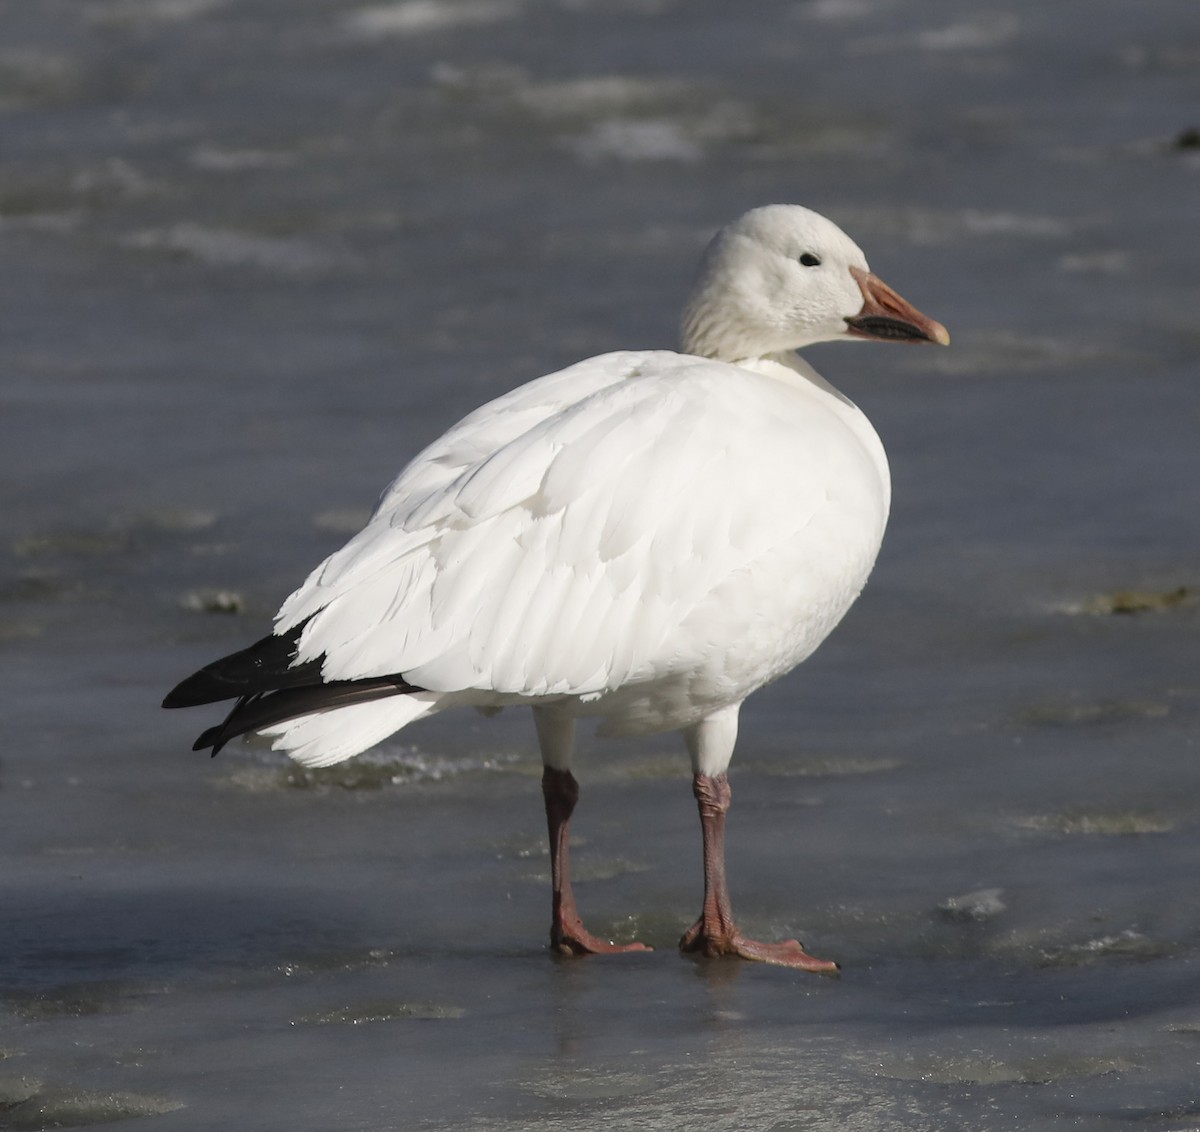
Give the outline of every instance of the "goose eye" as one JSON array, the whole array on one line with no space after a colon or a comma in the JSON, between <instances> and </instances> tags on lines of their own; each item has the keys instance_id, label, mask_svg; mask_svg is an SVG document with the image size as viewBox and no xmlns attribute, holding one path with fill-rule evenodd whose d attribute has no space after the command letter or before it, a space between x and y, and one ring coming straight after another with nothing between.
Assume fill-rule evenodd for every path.
<instances>
[{"instance_id":1,"label":"goose eye","mask_svg":"<svg viewBox=\"0 0 1200 1132\"><path fill-rule=\"evenodd\" d=\"M799 257L799 263L804 266L809 267L813 267L820 266L821 262L820 258L813 254L806 252Z\"/></svg>"}]
</instances>

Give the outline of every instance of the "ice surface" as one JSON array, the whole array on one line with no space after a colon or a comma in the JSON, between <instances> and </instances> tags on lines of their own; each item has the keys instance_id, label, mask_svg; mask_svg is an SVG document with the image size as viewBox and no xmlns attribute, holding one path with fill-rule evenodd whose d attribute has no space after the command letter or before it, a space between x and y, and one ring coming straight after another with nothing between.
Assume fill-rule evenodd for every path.
<instances>
[{"instance_id":1,"label":"ice surface","mask_svg":"<svg viewBox=\"0 0 1200 1132\"><path fill-rule=\"evenodd\" d=\"M87 1125L188 1130L657 1129L1015 1132L1200 1128L1200 671L1200 455L1196 107L1200 22L1195 0L974 4L872 0L524 0L334 4L323 0L12 0L0 4L0 653L6 739L0 758L0 1127ZM844 223L885 279L954 334L951 350L821 347L810 358L873 417L894 465L895 509L883 556L860 605L805 668L749 701L734 769L728 852L735 907L751 935L792 936L844 964L840 980L678 957L674 945L700 904L699 836L681 743L582 741L578 833L579 898L593 931L653 943L655 953L570 963L550 957L538 759L523 713L439 717L356 762L317 775L248 745L209 761L188 748L217 712L161 713L160 698L180 676L265 632L278 602L348 533L411 454L469 409L522 380L606 348L668 346L698 250L719 223L770 200L806 203Z\"/></svg>"}]
</instances>

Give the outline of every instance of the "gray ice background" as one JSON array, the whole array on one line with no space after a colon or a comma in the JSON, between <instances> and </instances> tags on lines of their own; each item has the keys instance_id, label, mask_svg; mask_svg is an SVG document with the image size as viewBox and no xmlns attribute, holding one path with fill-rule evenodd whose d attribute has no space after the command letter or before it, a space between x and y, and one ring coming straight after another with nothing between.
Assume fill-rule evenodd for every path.
<instances>
[{"instance_id":1,"label":"gray ice background","mask_svg":"<svg viewBox=\"0 0 1200 1132\"><path fill-rule=\"evenodd\" d=\"M1195 0L404 0L0 0L0 1087L0 1129L110 1124L156 1132L452 1129L1085 1130L1200 1129L1200 613L1200 7ZM840 979L677 956L673 943L699 909L699 831L678 739L581 744L577 891L593 929L655 944L653 955L564 962L545 951L549 907L536 750L525 714L442 716L327 774L301 773L254 745L208 760L188 748L217 712L161 713L161 694L194 668L263 634L283 596L350 533L407 456L481 401L562 364L612 348L667 346L697 253L716 226L748 207L777 200L809 204L843 223L884 278L953 333L952 349L822 346L809 357L872 416L893 459L896 503L886 546L868 590L840 630L803 669L749 701L733 775L729 871L745 928L770 939L793 934L845 966Z\"/></svg>"}]
</instances>

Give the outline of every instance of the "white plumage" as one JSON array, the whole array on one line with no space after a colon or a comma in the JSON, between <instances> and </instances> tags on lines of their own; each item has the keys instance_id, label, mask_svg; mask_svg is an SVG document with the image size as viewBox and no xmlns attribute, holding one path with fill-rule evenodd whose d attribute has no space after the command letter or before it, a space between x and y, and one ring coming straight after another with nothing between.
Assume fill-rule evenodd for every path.
<instances>
[{"instance_id":1,"label":"white plumage","mask_svg":"<svg viewBox=\"0 0 1200 1132\"><path fill-rule=\"evenodd\" d=\"M468 701L487 706L524 698L571 698L573 714L605 716L608 733L623 734L682 728L744 696L800 661L819 643L857 594L876 554L887 513L888 481L883 452L862 416L796 369L759 363L755 370L663 352L600 356L526 386L478 411L415 459L387 491L368 527L317 569L281 608L277 632L305 623L298 655L301 661L322 657L326 680L352 680L401 672L412 683L436 693L477 693ZM326 761L324 750L294 743L295 720L272 729L278 745L305 761ZM378 740L367 733L355 744L344 727L337 740L343 758Z\"/></svg>"},{"instance_id":2,"label":"white plumage","mask_svg":"<svg viewBox=\"0 0 1200 1132\"><path fill-rule=\"evenodd\" d=\"M414 458L384 493L366 528L314 570L278 612L276 635L300 631L293 666L319 662L321 681L339 683L398 676L419 690L306 713L262 727L277 747L307 765L326 765L359 753L415 719L452 706L534 706L547 768L568 775L573 719L599 716L603 735L632 735L676 729L687 737L697 778L722 776L733 750L737 710L747 696L807 658L849 609L873 566L887 519L891 490L884 450L865 416L791 351L812 342L850 336L946 342L946 334L869 274L862 252L829 221L793 205L756 209L717 235L706 256L683 319L683 352L631 351L598 356L530 382L473 412ZM595 939L558 928L560 948L592 951ZM810 966L779 955L750 956Z\"/></svg>"}]
</instances>

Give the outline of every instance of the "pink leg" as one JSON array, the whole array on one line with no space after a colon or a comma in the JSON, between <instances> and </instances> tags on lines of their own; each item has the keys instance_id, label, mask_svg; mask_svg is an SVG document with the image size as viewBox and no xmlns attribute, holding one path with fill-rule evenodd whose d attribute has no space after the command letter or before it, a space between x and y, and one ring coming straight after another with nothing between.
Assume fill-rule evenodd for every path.
<instances>
[{"instance_id":1,"label":"pink leg","mask_svg":"<svg viewBox=\"0 0 1200 1132\"><path fill-rule=\"evenodd\" d=\"M731 791L726 774L714 775L695 774L692 788L698 802L702 827L705 882L704 903L700 918L682 937L679 948L686 952L700 952L709 957L732 956L822 973L833 973L840 969L836 963L816 958L806 953L799 941L791 940L774 944L755 941L743 936L734 921L725 877L724 844L725 817L731 801Z\"/></svg>"},{"instance_id":2,"label":"pink leg","mask_svg":"<svg viewBox=\"0 0 1200 1132\"><path fill-rule=\"evenodd\" d=\"M569 820L578 799L579 789L574 776L568 771L545 767L542 782L549 833L553 895L553 917L551 931L551 947L564 955L578 955L652 950L642 943L618 944L598 938L586 930L577 911L569 876Z\"/></svg>"}]
</instances>

